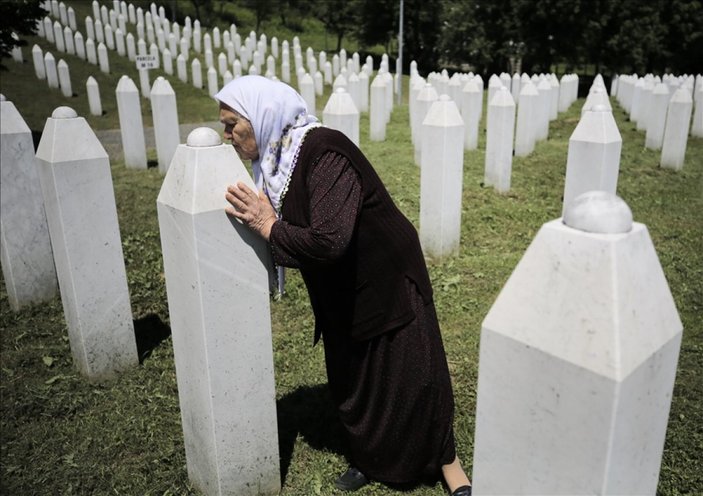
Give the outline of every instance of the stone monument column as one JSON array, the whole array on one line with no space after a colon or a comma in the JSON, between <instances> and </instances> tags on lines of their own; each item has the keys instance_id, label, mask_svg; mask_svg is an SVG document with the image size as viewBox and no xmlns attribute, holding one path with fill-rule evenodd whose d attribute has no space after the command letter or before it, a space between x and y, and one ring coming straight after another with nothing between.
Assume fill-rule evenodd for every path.
<instances>
[{"instance_id":1,"label":"stone monument column","mask_svg":"<svg viewBox=\"0 0 703 496\"><path fill-rule=\"evenodd\" d=\"M654 495L656 491L682 334L682 324L646 226L632 221L630 209L619 197L601 190L584 193L567 207L564 217L544 224L503 288L483 322L481 334L473 463L474 483L473 495L513 494L556 495Z\"/></svg>"},{"instance_id":2,"label":"stone monument column","mask_svg":"<svg viewBox=\"0 0 703 496\"><path fill-rule=\"evenodd\" d=\"M231 145L223 145L217 132L208 128L198 128L189 134L187 144L178 146L159 193L157 204L181 413L189 478L204 494L245 496L279 494L280 477L269 299L269 252L266 242L237 220L227 216L224 209L228 204L224 197L227 185L240 181L255 189L255 185Z\"/></svg>"},{"instance_id":3,"label":"stone monument column","mask_svg":"<svg viewBox=\"0 0 703 496\"><path fill-rule=\"evenodd\" d=\"M3 99L0 103L0 188L0 249L3 275L10 305L15 311L24 305L53 298L59 292L47 222L35 161L35 154L31 131L12 102Z\"/></svg>"},{"instance_id":4,"label":"stone monument column","mask_svg":"<svg viewBox=\"0 0 703 496\"><path fill-rule=\"evenodd\" d=\"M87 122L68 107L58 107L47 121L36 153L39 174L56 269L74 362L81 373L93 380L108 378L138 363L137 350L114 194L108 156Z\"/></svg>"}]
</instances>

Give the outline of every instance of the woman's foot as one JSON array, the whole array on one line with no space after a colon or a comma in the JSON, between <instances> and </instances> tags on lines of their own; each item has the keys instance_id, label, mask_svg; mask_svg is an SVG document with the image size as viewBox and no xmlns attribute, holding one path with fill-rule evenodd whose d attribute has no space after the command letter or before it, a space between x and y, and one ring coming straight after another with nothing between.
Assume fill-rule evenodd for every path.
<instances>
[{"instance_id":1,"label":"woman's foot","mask_svg":"<svg viewBox=\"0 0 703 496\"><path fill-rule=\"evenodd\" d=\"M466 485L458 488L453 491L451 496L471 496L472 494L472 488L470 485Z\"/></svg>"},{"instance_id":2,"label":"woman's foot","mask_svg":"<svg viewBox=\"0 0 703 496\"><path fill-rule=\"evenodd\" d=\"M339 489L345 491L356 491L370 482L364 474L354 467L349 467L345 473L338 477L334 484Z\"/></svg>"},{"instance_id":3,"label":"woman's foot","mask_svg":"<svg viewBox=\"0 0 703 496\"><path fill-rule=\"evenodd\" d=\"M442 473L451 496L471 496L471 483L464 471L457 456L452 463L442 466Z\"/></svg>"}]
</instances>

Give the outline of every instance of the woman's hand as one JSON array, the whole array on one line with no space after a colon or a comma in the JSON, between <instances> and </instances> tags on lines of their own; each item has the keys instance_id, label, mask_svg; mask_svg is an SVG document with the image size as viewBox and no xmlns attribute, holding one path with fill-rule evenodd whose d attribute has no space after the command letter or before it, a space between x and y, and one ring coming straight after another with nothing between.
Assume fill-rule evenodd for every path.
<instances>
[{"instance_id":1,"label":"woman's hand","mask_svg":"<svg viewBox=\"0 0 703 496\"><path fill-rule=\"evenodd\" d=\"M240 220L246 225L266 240L268 241L269 239L272 226L277 219L276 214L268 198L263 191L255 192L239 181L237 184L228 186L225 198L233 206L225 208L226 213Z\"/></svg>"}]
</instances>

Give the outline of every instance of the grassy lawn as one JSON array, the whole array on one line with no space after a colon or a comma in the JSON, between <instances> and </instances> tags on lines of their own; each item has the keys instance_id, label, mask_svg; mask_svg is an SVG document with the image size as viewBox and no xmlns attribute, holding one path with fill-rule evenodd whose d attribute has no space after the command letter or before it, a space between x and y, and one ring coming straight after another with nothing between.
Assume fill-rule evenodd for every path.
<instances>
[{"instance_id":1,"label":"grassy lawn","mask_svg":"<svg viewBox=\"0 0 703 496\"><path fill-rule=\"evenodd\" d=\"M111 165L133 314L141 355L141 364L113 381L97 384L86 381L73 369L61 299L11 312L3 280L0 284L0 493L14 495L90 494L151 495L199 494L188 484L155 203L162 179L156 169L130 170L114 160ZM511 192L502 196L483 186L485 134L481 137L478 150L464 153L461 250L459 256L429 265L456 398L456 433L459 454L466 467L471 468L480 324L510 274L543 223L560 216L568 139L578 121L582 99L551 123L549 139L538 144L533 155L514 159ZM618 192L630 206L635 220L647 225L685 326L658 490L659 495L703 494L703 382L701 375L703 344L703 139L689 138L685 167L678 173L658 167L659 153L643 149L644 137L616 105L614 112L623 140ZM286 296L271 303L283 496L335 495L332 481L345 467L339 425L327 394L322 347L312 347L313 320L307 294L298 272L289 270ZM138 82L133 64L111 53L112 75L105 75L74 57L62 55L71 66L75 97L67 99L34 77L29 49L37 41L46 49L50 46L34 37L25 51L25 64L5 61L10 70L0 77L0 89L18 108L32 129L40 132L48 115L58 105L71 105L97 129L115 129L117 121L113 90L119 75L128 74ZM395 108L383 144L368 141L368 115L361 116L361 147L373 163L402 211L417 225L419 214L419 169L413 162L407 103ZM205 92L170 78L177 95L180 122L215 121L217 108ZM99 80L105 116L89 117L84 82L90 73ZM375 483L357 492L360 496L396 494L391 489ZM409 491L409 495L443 495L443 488L438 484ZM150 123L148 102L142 99L145 125Z\"/></svg>"}]
</instances>

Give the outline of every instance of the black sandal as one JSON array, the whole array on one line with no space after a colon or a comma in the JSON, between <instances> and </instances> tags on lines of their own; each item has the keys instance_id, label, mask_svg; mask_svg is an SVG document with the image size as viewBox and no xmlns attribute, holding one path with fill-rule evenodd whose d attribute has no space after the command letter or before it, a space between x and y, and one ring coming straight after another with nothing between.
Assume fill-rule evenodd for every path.
<instances>
[{"instance_id":1,"label":"black sandal","mask_svg":"<svg viewBox=\"0 0 703 496\"><path fill-rule=\"evenodd\" d=\"M369 480L364 474L354 467L349 467L346 472L337 478L334 484L336 488L345 491L355 491L368 484Z\"/></svg>"},{"instance_id":2,"label":"black sandal","mask_svg":"<svg viewBox=\"0 0 703 496\"><path fill-rule=\"evenodd\" d=\"M461 486L452 492L451 496L471 496L472 494L472 486L466 485L462 486Z\"/></svg>"}]
</instances>

